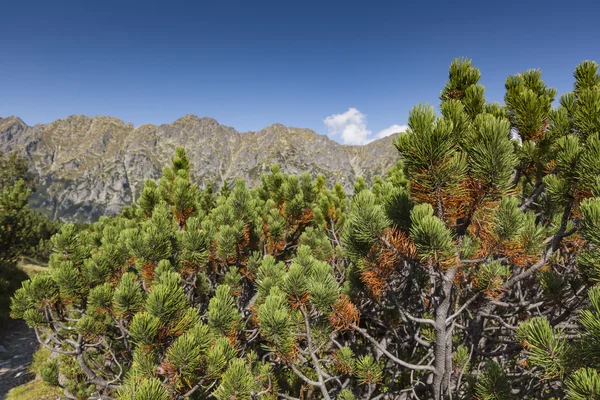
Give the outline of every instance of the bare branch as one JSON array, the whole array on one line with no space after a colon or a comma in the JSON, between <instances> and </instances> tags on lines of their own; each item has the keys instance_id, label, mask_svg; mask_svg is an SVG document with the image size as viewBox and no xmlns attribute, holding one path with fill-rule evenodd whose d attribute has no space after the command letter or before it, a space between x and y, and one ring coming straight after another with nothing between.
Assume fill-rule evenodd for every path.
<instances>
[{"instance_id":1,"label":"bare branch","mask_svg":"<svg viewBox=\"0 0 600 400\"><path fill-rule=\"evenodd\" d=\"M53 352L66 355L74 355L77 353L74 351L66 351L52 346L52 347L48 345L49 340L46 342L41 339L38 329L34 327L34 331L36 335L38 341L41 345L47 349L51 350ZM51 336L50 334L47 335Z\"/></svg>"},{"instance_id":2,"label":"bare branch","mask_svg":"<svg viewBox=\"0 0 600 400\"><path fill-rule=\"evenodd\" d=\"M392 361L404 367L408 368L412 370L419 370L434 371L433 367L426 365L418 365L409 363L402 360L398 358L393 355L382 346L371 336L363 329L352 323L351 327L360 333L375 346Z\"/></svg>"},{"instance_id":3,"label":"bare branch","mask_svg":"<svg viewBox=\"0 0 600 400\"><path fill-rule=\"evenodd\" d=\"M539 182L541 183L538 183L535 189L530 196L530 197L525 200L524 201L519 208L520 208L521 211L524 211L541 195L545 188L545 184L543 182Z\"/></svg>"},{"instance_id":4,"label":"bare branch","mask_svg":"<svg viewBox=\"0 0 600 400\"><path fill-rule=\"evenodd\" d=\"M480 293L476 293L470 298L453 314L449 316L446 320L446 324L450 323L451 322L457 317L474 301L479 297Z\"/></svg>"}]
</instances>

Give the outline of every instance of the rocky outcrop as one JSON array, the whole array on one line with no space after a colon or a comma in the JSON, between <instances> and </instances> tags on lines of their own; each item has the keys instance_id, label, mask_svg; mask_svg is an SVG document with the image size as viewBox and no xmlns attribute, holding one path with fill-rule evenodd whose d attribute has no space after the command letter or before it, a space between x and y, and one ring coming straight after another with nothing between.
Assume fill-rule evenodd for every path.
<instances>
[{"instance_id":1,"label":"rocky outcrop","mask_svg":"<svg viewBox=\"0 0 600 400\"><path fill-rule=\"evenodd\" d=\"M136 199L146 179L159 177L163 166L168 165L176 147L183 146L192 161L194 178L200 183L210 180L219 184L228 179L242 177L251 185L258 184L260 175L267 172L272 163L278 163L284 172L296 174L307 171L314 175L321 173L327 177L329 183L340 181L348 192L357 176L364 176L369 182L374 175L385 173L399 159L390 136L362 146L344 146L309 129L291 128L276 123L257 132L241 133L230 127L221 125L214 119L187 115L171 123L158 126L148 124L137 127L113 117L90 117L76 115L47 124L29 126L17 117L0 118L0 151L19 151L31 160L31 165L39 180L38 190L32 197L32 205L52 216L74 221L91 221L103 214L113 214Z\"/></svg>"}]
</instances>

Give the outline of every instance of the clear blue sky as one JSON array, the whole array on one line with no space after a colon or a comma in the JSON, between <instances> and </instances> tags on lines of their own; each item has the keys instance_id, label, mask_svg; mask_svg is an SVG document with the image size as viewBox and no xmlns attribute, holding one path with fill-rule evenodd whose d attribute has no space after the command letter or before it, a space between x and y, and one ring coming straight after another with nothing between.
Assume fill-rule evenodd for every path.
<instances>
[{"instance_id":1,"label":"clear blue sky","mask_svg":"<svg viewBox=\"0 0 600 400\"><path fill-rule=\"evenodd\" d=\"M221 123L242 131L257 130L275 122L327 132L324 118L356 108L358 124L372 133L369 138L393 124L405 125L410 108L421 101L436 104L452 58L467 55L481 69L488 100L502 101L506 76L532 68L541 68L546 82L563 93L572 89L572 73L577 63L586 59L600 60L600 3L568 1L343 1L168 1L39 1L3 1L0 21L0 116L18 115L29 124L44 123L73 114L116 116L135 125L168 123L187 113L216 118Z\"/></svg>"}]
</instances>

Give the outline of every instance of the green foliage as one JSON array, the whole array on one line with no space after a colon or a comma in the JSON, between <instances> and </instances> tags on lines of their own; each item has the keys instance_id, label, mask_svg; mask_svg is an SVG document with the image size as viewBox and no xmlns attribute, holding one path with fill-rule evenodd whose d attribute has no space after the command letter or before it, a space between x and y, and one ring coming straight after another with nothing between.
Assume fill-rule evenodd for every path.
<instances>
[{"instance_id":1,"label":"green foliage","mask_svg":"<svg viewBox=\"0 0 600 400\"><path fill-rule=\"evenodd\" d=\"M497 362L492 361L486 364L484 372L478 378L475 387L475 394L477 399L486 400L511 400L515 398L511 392L511 387L508 379L505 373Z\"/></svg>"},{"instance_id":2,"label":"green foliage","mask_svg":"<svg viewBox=\"0 0 600 400\"><path fill-rule=\"evenodd\" d=\"M469 165L470 175L486 188L492 188L499 193L504 193L510 189L511 185L511 178L518 161L513 151L514 147L510 139L510 123L505 119L495 117L489 114L479 114L475 120L475 131L473 139L469 144Z\"/></svg>"},{"instance_id":3,"label":"green foliage","mask_svg":"<svg viewBox=\"0 0 600 400\"><path fill-rule=\"evenodd\" d=\"M499 296L502 289L502 286L510 275L510 271L509 267L493 260L492 262L482 265L475 274L475 286L486 293L489 297L495 297Z\"/></svg>"},{"instance_id":4,"label":"green foliage","mask_svg":"<svg viewBox=\"0 0 600 400\"><path fill-rule=\"evenodd\" d=\"M133 314L139 310L143 303L143 293L135 274L127 271L122 277L114 292L114 303L116 312L122 314Z\"/></svg>"},{"instance_id":5,"label":"green foliage","mask_svg":"<svg viewBox=\"0 0 600 400\"><path fill-rule=\"evenodd\" d=\"M129 385L118 392L117 399L122 400L169 400L169 395L166 389L161 384L160 380L156 378L143 378L131 385Z\"/></svg>"},{"instance_id":6,"label":"green foliage","mask_svg":"<svg viewBox=\"0 0 600 400\"><path fill-rule=\"evenodd\" d=\"M412 224L410 230L410 236L414 241L420 255L423 260L428 259L435 262L444 260L452 255L453 249L453 244L451 232L446 228L441 220L433 215L433 209L427 204L423 204L414 207L411 213Z\"/></svg>"},{"instance_id":7,"label":"green foliage","mask_svg":"<svg viewBox=\"0 0 600 400\"><path fill-rule=\"evenodd\" d=\"M138 345L152 345L158 332L160 321L157 317L146 312L142 312L135 315L131 323L130 332L132 338Z\"/></svg>"},{"instance_id":8,"label":"green foliage","mask_svg":"<svg viewBox=\"0 0 600 400\"><path fill-rule=\"evenodd\" d=\"M333 247L324 229L316 229L312 227L308 227L299 238L299 246L307 246L311 248L311 251L314 257L322 261L328 261L333 255Z\"/></svg>"},{"instance_id":9,"label":"green foliage","mask_svg":"<svg viewBox=\"0 0 600 400\"><path fill-rule=\"evenodd\" d=\"M362 191L367 189L367 186L365 181L363 177L357 177L357 178L354 185L354 195L355 195Z\"/></svg>"},{"instance_id":10,"label":"green foliage","mask_svg":"<svg viewBox=\"0 0 600 400\"><path fill-rule=\"evenodd\" d=\"M280 352L285 355L293 353L296 340L295 335L295 324L292 318L291 311L286 301L284 293L281 292L278 287L273 287L263 303L258 310L258 321L266 340L271 343L275 351Z\"/></svg>"},{"instance_id":11,"label":"green foliage","mask_svg":"<svg viewBox=\"0 0 600 400\"><path fill-rule=\"evenodd\" d=\"M58 366L58 362L55 358L55 360L49 361L40 366L39 373L41 377L45 383L51 386L59 386L59 380L58 376L59 372Z\"/></svg>"},{"instance_id":12,"label":"green foliage","mask_svg":"<svg viewBox=\"0 0 600 400\"><path fill-rule=\"evenodd\" d=\"M217 388L213 394L217 400L238 399L251 399L252 390L255 385L255 380L247 364L244 360L238 358L231 361L231 363L229 367L223 375L221 385Z\"/></svg>"},{"instance_id":13,"label":"green foliage","mask_svg":"<svg viewBox=\"0 0 600 400\"><path fill-rule=\"evenodd\" d=\"M220 337L214 341L214 345L207 351L206 360L207 368L206 373L208 377L217 378L223 373L229 361L233 359L236 355L236 351L229 340L224 337Z\"/></svg>"},{"instance_id":14,"label":"green foliage","mask_svg":"<svg viewBox=\"0 0 600 400\"><path fill-rule=\"evenodd\" d=\"M600 246L600 198L593 198L587 199L581 204L581 210L583 217L581 223L581 229L583 234L587 241L596 246Z\"/></svg>"},{"instance_id":15,"label":"green foliage","mask_svg":"<svg viewBox=\"0 0 600 400\"><path fill-rule=\"evenodd\" d=\"M407 229L410 225L410 211L413 205L411 201L409 193L407 189L408 182L404 175L403 168L403 164L400 160L387 174L385 181L377 176L374 179L372 191L378 201L384 208L388 217L392 223L403 229Z\"/></svg>"},{"instance_id":16,"label":"green foliage","mask_svg":"<svg viewBox=\"0 0 600 400\"><path fill-rule=\"evenodd\" d=\"M517 332L517 336L528 353L528 358L530 363L541 368L544 372L544 376L548 378L561 377L564 373L567 348L567 343L559 331L553 329L545 318L537 317L527 322L520 325Z\"/></svg>"},{"instance_id":17,"label":"green foliage","mask_svg":"<svg viewBox=\"0 0 600 400\"><path fill-rule=\"evenodd\" d=\"M34 174L29 170L26 158L15 152L5 154L0 152L0 188L14 186L19 180L23 181L26 187L33 188L35 187Z\"/></svg>"},{"instance_id":18,"label":"green foliage","mask_svg":"<svg viewBox=\"0 0 600 400\"><path fill-rule=\"evenodd\" d=\"M42 365L49 361L52 355L52 351L44 347L40 347L33 355L32 362L28 370L33 373L38 374L40 369Z\"/></svg>"},{"instance_id":19,"label":"green foliage","mask_svg":"<svg viewBox=\"0 0 600 400\"><path fill-rule=\"evenodd\" d=\"M580 311L578 322L582 325L584 334L578 344L575 353L580 365L596 368L600 368L600 347L599 343L600 337L600 287L595 286L588 290L588 295L590 306L586 309Z\"/></svg>"},{"instance_id":20,"label":"green foliage","mask_svg":"<svg viewBox=\"0 0 600 400\"><path fill-rule=\"evenodd\" d=\"M160 197L157 191L157 186L155 180L149 179L144 183L144 187L137 202L141 209L149 216L154 208L160 201Z\"/></svg>"},{"instance_id":21,"label":"green foliage","mask_svg":"<svg viewBox=\"0 0 600 400\"><path fill-rule=\"evenodd\" d=\"M169 348L166 354L166 361L172 368L176 368L184 381L188 381L193 378L194 373L200 368L202 361L203 349L197 345L197 339L193 333L189 332L177 338Z\"/></svg>"},{"instance_id":22,"label":"green foliage","mask_svg":"<svg viewBox=\"0 0 600 400\"><path fill-rule=\"evenodd\" d=\"M445 119L436 117L433 107L426 105L419 105L412 109L409 115L409 129L399 136L395 144L403 158L404 165L409 172L411 181L417 182L424 192L439 190L453 191L457 189L460 182L464 177L467 171L466 157L459 151L457 138L453 131L453 124Z\"/></svg>"},{"instance_id":23,"label":"green foliage","mask_svg":"<svg viewBox=\"0 0 600 400\"><path fill-rule=\"evenodd\" d=\"M567 399L574 400L579 400L600 399L600 376L597 370L590 368L582 368L574 373L567 381L567 387L566 389Z\"/></svg>"},{"instance_id":24,"label":"green foliage","mask_svg":"<svg viewBox=\"0 0 600 400\"><path fill-rule=\"evenodd\" d=\"M463 345L459 345L456 350L455 354L453 356L453 362L455 371L463 371L467 369L469 364L469 351L467 347Z\"/></svg>"},{"instance_id":25,"label":"green foliage","mask_svg":"<svg viewBox=\"0 0 600 400\"><path fill-rule=\"evenodd\" d=\"M42 260L47 259L51 236L57 231L59 224L49 220L46 216L29 209L28 200L35 187L34 176L29 170L25 158L14 152L7 154L0 153L0 319L6 318L8 311L10 298L23 280L27 278L26 274L18 268L18 260L23 256L28 256Z\"/></svg>"},{"instance_id":26,"label":"green foliage","mask_svg":"<svg viewBox=\"0 0 600 400\"><path fill-rule=\"evenodd\" d=\"M351 258L356 259L366 255L379 236L389 224L387 217L383 208L377 204L375 196L369 191L362 191L353 197L351 205L351 211L345 224L341 239L344 248Z\"/></svg>"},{"instance_id":27,"label":"green foliage","mask_svg":"<svg viewBox=\"0 0 600 400\"><path fill-rule=\"evenodd\" d=\"M74 397L81 400L89 398L95 390L94 385L88 382L85 375L76 361L76 360L65 355L61 355L58 357L59 361L59 375L61 375L65 378L64 389Z\"/></svg>"},{"instance_id":28,"label":"green foliage","mask_svg":"<svg viewBox=\"0 0 600 400\"><path fill-rule=\"evenodd\" d=\"M449 79L441 93L439 98L443 101L456 100L462 100L466 95L466 91L472 86L477 84L481 76L480 71L472 66L471 60L464 59L455 59L451 64L449 71Z\"/></svg>"},{"instance_id":29,"label":"green foliage","mask_svg":"<svg viewBox=\"0 0 600 400\"><path fill-rule=\"evenodd\" d=\"M523 140L530 140L541 132L550 112L556 93L555 89L547 88L541 78L541 70L529 70L524 73L515 75L508 78L505 85L506 89L505 101L509 111L509 118Z\"/></svg>"},{"instance_id":30,"label":"green foliage","mask_svg":"<svg viewBox=\"0 0 600 400\"><path fill-rule=\"evenodd\" d=\"M146 311L160 320L162 324L166 324L175 318L178 313L186 307L187 301L183 289L179 283L179 275L173 272L162 274L158 283L154 285L152 290L146 300Z\"/></svg>"},{"instance_id":31,"label":"green foliage","mask_svg":"<svg viewBox=\"0 0 600 400\"><path fill-rule=\"evenodd\" d=\"M210 301L208 308L208 325L217 332L224 335L233 335L240 327L240 320L233 296L231 294L231 287L224 285L219 285L216 290L215 295Z\"/></svg>"},{"instance_id":32,"label":"green foliage","mask_svg":"<svg viewBox=\"0 0 600 400\"><path fill-rule=\"evenodd\" d=\"M338 349L334 355L335 364L335 368L340 372L344 374L349 374L354 372L355 368L355 355L351 348L346 346Z\"/></svg>"},{"instance_id":33,"label":"green foliage","mask_svg":"<svg viewBox=\"0 0 600 400\"><path fill-rule=\"evenodd\" d=\"M351 391L347 389L343 389L340 393L338 397L339 400L355 400L356 398L352 392Z\"/></svg>"},{"instance_id":34,"label":"green foliage","mask_svg":"<svg viewBox=\"0 0 600 400\"><path fill-rule=\"evenodd\" d=\"M515 238L523 228L525 221L525 216L523 212L519 210L519 200L515 197L503 197L501 201L500 206L495 216L494 227L495 235L499 241L506 241Z\"/></svg>"},{"instance_id":35,"label":"green foliage","mask_svg":"<svg viewBox=\"0 0 600 400\"><path fill-rule=\"evenodd\" d=\"M11 261L4 261L0 260L0 319L6 318L7 316L11 300L10 296L18 291L22 281L27 280L27 276L23 271L19 269L16 263Z\"/></svg>"},{"instance_id":36,"label":"green foliage","mask_svg":"<svg viewBox=\"0 0 600 400\"><path fill-rule=\"evenodd\" d=\"M382 378L383 367L380 363L376 362L372 355L364 355L357 358L355 364L354 373L356 376L359 384L376 384L380 382Z\"/></svg>"}]
</instances>

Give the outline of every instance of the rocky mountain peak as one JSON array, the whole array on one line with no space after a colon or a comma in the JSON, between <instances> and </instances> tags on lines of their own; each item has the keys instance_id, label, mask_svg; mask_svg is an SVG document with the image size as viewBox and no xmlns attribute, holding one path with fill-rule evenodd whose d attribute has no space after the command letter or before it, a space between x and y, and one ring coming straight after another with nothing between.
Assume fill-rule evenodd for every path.
<instances>
[{"instance_id":1,"label":"rocky mountain peak","mask_svg":"<svg viewBox=\"0 0 600 400\"><path fill-rule=\"evenodd\" d=\"M215 119L188 114L170 124L134 126L115 117L74 115L48 124L40 124L30 127L16 117L0 118L0 151L18 150L30 159L32 167L39 179L38 189L33 196L33 206L53 216L74 221L91 221L106 213L113 214L137 199L146 179L159 177L164 166L169 164L176 146L183 146L190 157L193 175L201 186L210 181L219 185L224 181L238 177L244 178L250 186L260 184L260 174L268 173L270 164L277 163L285 173L299 174L306 171L314 175L323 173L331 186L339 180L350 193L355 177L362 174L369 182L375 174L383 174L397 162L397 152L388 137L364 146L344 146L309 129L287 127L281 124L272 124L257 132L241 133L232 128L219 124Z\"/></svg>"},{"instance_id":2,"label":"rocky mountain peak","mask_svg":"<svg viewBox=\"0 0 600 400\"><path fill-rule=\"evenodd\" d=\"M0 118L0 149L6 149L3 151L9 151L21 146L19 146L19 142L23 135L25 131L29 128L21 118L14 116L9 116L5 118Z\"/></svg>"},{"instance_id":3,"label":"rocky mountain peak","mask_svg":"<svg viewBox=\"0 0 600 400\"><path fill-rule=\"evenodd\" d=\"M208 125L220 125L215 119L207 117L200 118L196 115L192 114L188 114L179 118L172 123L172 125L194 126L199 124Z\"/></svg>"},{"instance_id":4,"label":"rocky mountain peak","mask_svg":"<svg viewBox=\"0 0 600 400\"><path fill-rule=\"evenodd\" d=\"M4 118L0 118L0 131L6 130L13 125L12 129L25 128L27 127L26 123L21 119L19 117L13 116L9 116Z\"/></svg>"},{"instance_id":5,"label":"rocky mountain peak","mask_svg":"<svg viewBox=\"0 0 600 400\"><path fill-rule=\"evenodd\" d=\"M14 123L21 124L25 125L24 121L20 118L16 116L11 115L11 116L4 117L0 117L0 123Z\"/></svg>"},{"instance_id":6,"label":"rocky mountain peak","mask_svg":"<svg viewBox=\"0 0 600 400\"><path fill-rule=\"evenodd\" d=\"M284 125L279 123L276 123L269 125L261 130L261 131L270 132L278 132L287 131L288 129L289 128Z\"/></svg>"}]
</instances>

